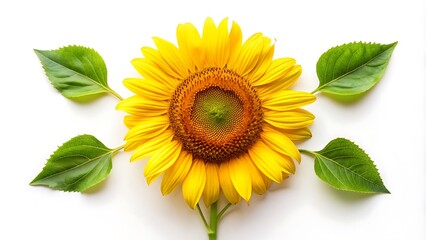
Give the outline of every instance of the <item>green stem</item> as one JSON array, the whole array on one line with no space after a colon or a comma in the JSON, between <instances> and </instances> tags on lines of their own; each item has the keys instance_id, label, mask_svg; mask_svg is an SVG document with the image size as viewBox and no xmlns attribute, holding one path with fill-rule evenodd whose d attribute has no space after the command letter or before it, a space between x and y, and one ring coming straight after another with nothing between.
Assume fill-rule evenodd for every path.
<instances>
[{"instance_id":1,"label":"green stem","mask_svg":"<svg viewBox=\"0 0 426 240\"><path fill-rule=\"evenodd\" d=\"M210 224L208 224L200 207L198 203L197 206L196 204L198 212L207 230L209 240L216 240L217 238L217 230L219 222L224 214L227 210L227 209L233 204L229 203L218 213L218 206L217 201L210 206Z\"/></svg>"},{"instance_id":2,"label":"green stem","mask_svg":"<svg viewBox=\"0 0 426 240\"><path fill-rule=\"evenodd\" d=\"M310 93L313 94L317 93L320 89L321 88L319 88L315 89L315 90Z\"/></svg>"},{"instance_id":3,"label":"green stem","mask_svg":"<svg viewBox=\"0 0 426 240\"><path fill-rule=\"evenodd\" d=\"M118 99L121 101L123 100L123 97L122 97L116 92L110 88L108 88L108 91Z\"/></svg>"},{"instance_id":4,"label":"green stem","mask_svg":"<svg viewBox=\"0 0 426 240\"><path fill-rule=\"evenodd\" d=\"M217 238L217 230L218 222L217 205L217 201L210 206L210 226L208 229L208 234L209 240L216 240Z\"/></svg>"},{"instance_id":5,"label":"green stem","mask_svg":"<svg viewBox=\"0 0 426 240\"><path fill-rule=\"evenodd\" d=\"M313 151L303 149L299 149L300 152L303 153L314 156L318 154L317 153Z\"/></svg>"},{"instance_id":6,"label":"green stem","mask_svg":"<svg viewBox=\"0 0 426 240\"><path fill-rule=\"evenodd\" d=\"M200 216L207 230L209 230L209 226L201 209L198 203L197 205L197 209Z\"/></svg>"},{"instance_id":7,"label":"green stem","mask_svg":"<svg viewBox=\"0 0 426 240\"><path fill-rule=\"evenodd\" d=\"M115 154L119 151L123 149L125 145L121 145L123 146L120 146L114 149L112 149L111 153L114 155Z\"/></svg>"},{"instance_id":8,"label":"green stem","mask_svg":"<svg viewBox=\"0 0 426 240\"><path fill-rule=\"evenodd\" d=\"M230 203L228 203L219 213L217 216L218 220L219 222L220 220L229 207L233 205Z\"/></svg>"}]
</instances>

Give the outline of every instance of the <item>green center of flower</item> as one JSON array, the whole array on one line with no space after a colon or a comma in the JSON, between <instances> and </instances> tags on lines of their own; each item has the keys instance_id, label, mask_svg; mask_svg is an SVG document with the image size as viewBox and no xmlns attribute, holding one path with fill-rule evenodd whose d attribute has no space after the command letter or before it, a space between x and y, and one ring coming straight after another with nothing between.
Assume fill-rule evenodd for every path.
<instances>
[{"instance_id":1,"label":"green center of flower","mask_svg":"<svg viewBox=\"0 0 426 240\"><path fill-rule=\"evenodd\" d=\"M213 122L214 123L220 124L226 122L226 118L229 116L229 112L226 108L226 105L222 105L224 106L213 106L208 109L210 110L207 110L207 114Z\"/></svg>"},{"instance_id":2,"label":"green center of flower","mask_svg":"<svg viewBox=\"0 0 426 240\"><path fill-rule=\"evenodd\" d=\"M219 87L210 87L196 94L194 104L191 113L191 118L193 121L194 127L201 131L205 131L205 134L211 139L218 140L223 138L232 133L233 129L240 125L243 120L243 104L239 98L231 91L222 89Z\"/></svg>"},{"instance_id":3,"label":"green center of flower","mask_svg":"<svg viewBox=\"0 0 426 240\"><path fill-rule=\"evenodd\" d=\"M200 159L207 163L211 162L220 163L239 156L247 151L259 137L262 130L263 118L263 113L260 100L255 90L246 79L240 76L231 70L219 68L207 68L199 72L195 73L182 81L176 89L171 99L168 113L171 127L175 134L176 139L181 141L184 149L192 154L194 158Z\"/></svg>"}]
</instances>

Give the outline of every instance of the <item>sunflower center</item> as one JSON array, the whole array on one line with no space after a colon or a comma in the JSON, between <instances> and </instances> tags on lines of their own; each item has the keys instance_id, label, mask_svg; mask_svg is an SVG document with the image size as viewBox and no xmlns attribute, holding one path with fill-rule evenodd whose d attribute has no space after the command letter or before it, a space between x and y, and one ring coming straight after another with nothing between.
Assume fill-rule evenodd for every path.
<instances>
[{"instance_id":1,"label":"sunflower center","mask_svg":"<svg viewBox=\"0 0 426 240\"><path fill-rule=\"evenodd\" d=\"M214 87L210 87L197 93L195 99L191 113L192 122L195 130L200 133L204 132L208 137L209 139L217 141L226 137L233 132L233 130L241 124L243 120L243 104L239 98L231 91L222 89L216 86Z\"/></svg>"},{"instance_id":2,"label":"sunflower center","mask_svg":"<svg viewBox=\"0 0 426 240\"><path fill-rule=\"evenodd\" d=\"M199 158L206 162L214 162L219 163L238 156L246 152L249 147L257 140L262 129L263 115L261 108L261 103L254 88L249 83L247 80L230 70L218 68L207 68L186 78L176 89L170 102L169 113L170 123L175 135L183 144L184 149L192 153L195 158Z\"/></svg>"}]
</instances>

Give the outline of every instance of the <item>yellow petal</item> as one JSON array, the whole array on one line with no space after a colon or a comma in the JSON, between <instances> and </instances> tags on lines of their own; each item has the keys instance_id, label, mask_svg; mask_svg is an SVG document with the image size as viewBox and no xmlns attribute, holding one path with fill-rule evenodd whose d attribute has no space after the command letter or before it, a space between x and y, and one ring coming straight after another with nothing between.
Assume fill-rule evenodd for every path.
<instances>
[{"instance_id":1,"label":"yellow petal","mask_svg":"<svg viewBox=\"0 0 426 240\"><path fill-rule=\"evenodd\" d=\"M275 48L274 45L270 46L271 40L268 38L264 38L264 42L263 44L264 48L262 54L259 58L257 65L247 77L250 81L250 82L254 82L263 76L267 71L271 64Z\"/></svg>"},{"instance_id":2,"label":"yellow petal","mask_svg":"<svg viewBox=\"0 0 426 240\"><path fill-rule=\"evenodd\" d=\"M298 141L308 139L312 137L312 134L309 128L307 127L305 128L297 129L293 129L289 130L281 129L280 132L284 134L290 139L293 141Z\"/></svg>"},{"instance_id":3,"label":"yellow petal","mask_svg":"<svg viewBox=\"0 0 426 240\"><path fill-rule=\"evenodd\" d=\"M250 177L250 171L247 166L246 159L247 158L242 158L238 157L229 161L228 166L229 164L229 171L232 182L239 195L248 202L250 199L252 191L252 181Z\"/></svg>"},{"instance_id":4,"label":"yellow petal","mask_svg":"<svg viewBox=\"0 0 426 240\"><path fill-rule=\"evenodd\" d=\"M263 127L262 127L264 131L270 131L272 130L277 131L287 136L290 140L295 141L303 140L308 139L312 137L312 134L309 128L308 127L297 129L283 129L277 128L273 126L268 123L264 123Z\"/></svg>"},{"instance_id":5,"label":"yellow petal","mask_svg":"<svg viewBox=\"0 0 426 240\"><path fill-rule=\"evenodd\" d=\"M162 148L164 144L170 143L172 139L174 134L171 130L166 130L161 134L147 141L140 144L133 153L130 159L131 162L145 158L154 155L157 150Z\"/></svg>"},{"instance_id":6,"label":"yellow petal","mask_svg":"<svg viewBox=\"0 0 426 240\"><path fill-rule=\"evenodd\" d=\"M186 78L188 75L188 70L190 69L185 68L185 64L182 61L182 57L177 47L173 44L168 41L165 40L160 38L154 37L153 40L156 45L161 56L167 63L173 71L177 73L181 78Z\"/></svg>"},{"instance_id":7,"label":"yellow petal","mask_svg":"<svg viewBox=\"0 0 426 240\"><path fill-rule=\"evenodd\" d=\"M242 45L242 32L240 26L235 22L233 22L232 25L229 35L230 47L230 59L232 58L234 59L239 55L240 49Z\"/></svg>"},{"instance_id":8,"label":"yellow petal","mask_svg":"<svg viewBox=\"0 0 426 240\"><path fill-rule=\"evenodd\" d=\"M230 203L235 204L239 202L240 200L240 196L236 189L235 188L230 176L229 166L228 162L225 162L220 165L219 172L219 177L220 185L225 197Z\"/></svg>"},{"instance_id":9,"label":"yellow petal","mask_svg":"<svg viewBox=\"0 0 426 240\"><path fill-rule=\"evenodd\" d=\"M219 168L217 164L215 163L207 163L206 166L206 182L203 194L203 200L206 206L207 207L211 206L210 205L218 200L220 192L219 178L218 176Z\"/></svg>"},{"instance_id":10,"label":"yellow petal","mask_svg":"<svg viewBox=\"0 0 426 240\"><path fill-rule=\"evenodd\" d=\"M293 109L295 110L283 111L284 112L269 110L271 111L264 111L264 120L268 123L276 127L284 129L297 129L304 128L309 126L313 123L315 116L309 112L305 110L298 108L300 109Z\"/></svg>"},{"instance_id":11,"label":"yellow petal","mask_svg":"<svg viewBox=\"0 0 426 240\"><path fill-rule=\"evenodd\" d=\"M162 70L162 68L157 65L153 62L147 59L139 58L137 58L132 60L132 64L135 68L144 78L145 79L149 79L159 83L161 83L169 90L173 91L179 82L178 83L177 79L171 76L167 73Z\"/></svg>"},{"instance_id":12,"label":"yellow petal","mask_svg":"<svg viewBox=\"0 0 426 240\"><path fill-rule=\"evenodd\" d=\"M201 69L204 65L204 49L202 46L202 41L199 33L193 24L189 23L179 24L177 30L177 39L179 47L182 53L183 59L186 63L187 67L191 72L195 72L195 67Z\"/></svg>"},{"instance_id":13,"label":"yellow petal","mask_svg":"<svg viewBox=\"0 0 426 240\"><path fill-rule=\"evenodd\" d=\"M130 129L124 138L126 141L124 148L125 151L130 151L134 150L139 146L164 133L169 126L169 121L167 115L159 115L161 116L152 117L148 118L144 117L136 119L138 122L133 126Z\"/></svg>"},{"instance_id":14,"label":"yellow petal","mask_svg":"<svg viewBox=\"0 0 426 240\"><path fill-rule=\"evenodd\" d=\"M149 139L159 135L167 129L169 125L169 120L167 115L162 115L157 117L145 118L135 126L129 130L125 137L126 142L127 141L135 141L145 139Z\"/></svg>"},{"instance_id":15,"label":"yellow petal","mask_svg":"<svg viewBox=\"0 0 426 240\"><path fill-rule=\"evenodd\" d=\"M267 96L276 92L290 88L297 81L301 74L301 66L299 65L295 65L285 75L282 79L277 79L277 80L264 85L258 86L256 88L258 91L259 96L262 100Z\"/></svg>"},{"instance_id":16,"label":"yellow petal","mask_svg":"<svg viewBox=\"0 0 426 240\"><path fill-rule=\"evenodd\" d=\"M283 174L287 175L292 174L294 174L296 170L295 164L292 158L288 156L283 154L279 154L281 158L280 159L278 162L282 168ZM285 179L284 177L283 179ZM300 161L299 162L300 164Z\"/></svg>"},{"instance_id":17,"label":"yellow petal","mask_svg":"<svg viewBox=\"0 0 426 240\"><path fill-rule=\"evenodd\" d=\"M144 171L144 175L147 179L153 176L160 174L166 170L175 163L181 151L182 147L181 143L175 140L171 142L163 143L161 148L157 151L155 153L150 159L145 167ZM148 182L149 185L155 179L151 179Z\"/></svg>"},{"instance_id":18,"label":"yellow petal","mask_svg":"<svg viewBox=\"0 0 426 240\"><path fill-rule=\"evenodd\" d=\"M158 69L175 79L183 79L183 78L180 73L176 72L167 62L162 56L159 50L149 47L143 47L141 50L146 59L150 61L158 67Z\"/></svg>"},{"instance_id":19,"label":"yellow petal","mask_svg":"<svg viewBox=\"0 0 426 240\"><path fill-rule=\"evenodd\" d=\"M257 141L248 151L249 155L253 162L260 171L266 176L272 180L278 183L282 181L282 169L278 161L281 161L281 156L263 143L263 141Z\"/></svg>"},{"instance_id":20,"label":"yellow petal","mask_svg":"<svg viewBox=\"0 0 426 240\"><path fill-rule=\"evenodd\" d=\"M180 155L176 161L170 168L165 171L162 181L161 186L161 190L163 195L166 195L173 191L183 180L186 176L190 169L192 164L192 155L189 153L185 151L181 151Z\"/></svg>"},{"instance_id":21,"label":"yellow petal","mask_svg":"<svg viewBox=\"0 0 426 240\"><path fill-rule=\"evenodd\" d=\"M128 115L124 117L124 123L128 128L132 128L133 127L143 120L144 118L144 117L133 115Z\"/></svg>"},{"instance_id":22,"label":"yellow petal","mask_svg":"<svg viewBox=\"0 0 426 240\"><path fill-rule=\"evenodd\" d=\"M171 97L173 93L174 92L164 87L164 84L159 83L149 79L143 79L128 78L123 81L123 83L128 89L136 94L146 98L150 98L151 99L160 101L163 100L169 100Z\"/></svg>"},{"instance_id":23,"label":"yellow petal","mask_svg":"<svg viewBox=\"0 0 426 240\"><path fill-rule=\"evenodd\" d=\"M215 24L211 18L210 17L205 20L202 37L203 44L205 48L205 66L207 67L211 67L215 66L216 48L216 44L218 32Z\"/></svg>"},{"instance_id":24,"label":"yellow petal","mask_svg":"<svg viewBox=\"0 0 426 240\"><path fill-rule=\"evenodd\" d=\"M244 76L250 73L256 65L262 53L264 47L263 42L264 44L264 38L260 32L251 36L242 46L238 54L233 55L233 58L229 59L228 68L234 71L240 75Z\"/></svg>"},{"instance_id":25,"label":"yellow petal","mask_svg":"<svg viewBox=\"0 0 426 240\"><path fill-rule=\"evenodd\" d=\"M282 81L284 79L296 62L294 59L290 58L282 58L274 60L273 60L270 65L266 72L261 78L256 81L252 82L253 86L258 86L267 84L278 80Z\"/></svg>"},{"instance_id":26,"label":"yellow petal","mask_svg":"<svg viewBox=\"0 0 426 240\"><path fill-rule=\"evenodd\" d=\"M267 190L263 175L259 170L254 164L248 154L244 154L240 157L243 159L250 176L252 184L253 191L258 194L264 194Z\"/></svg>"},{"instance_id":27,"label":"yellow petal","mask_svg":"<svg viewBox=\"0 0 426 240\"><path fill-rule=\"evenodd\" d=\"M230 53L230 45L228 31L228 18L225 18L219 25L218 27L217 34L215 54L216 54L216 58L215 60L216 66L223 68L227 63L229 59Z\"/></svg>"},{"instance_id":28,"label":"yellow petal","mask_svg":"<svg viewBox=\"0 0 426 240\"><path fill-rule=\"evenodd\" d=\"M292 110L309 104L315 101L316 97L311 93L301 92L289 90L283 90L285 91L280 91L270 95L264 98L262 102L262 106L269 109L277 111L283 111Z\"/></svg>"},{"instance_id":29,"label":"yellow petal","mask_svg":"<svg viewBox=\"0 0 426 240\"><path fill-rule=\"evenodd\" d=\"M128 152L131 151L135 150L137 147L146 142L150 140L143 139L145 140L131 141L127 141L124 146L124 151Z\"/></svg>"},{"instance_id":30,"label":"yellow petal","mask_svg":"<svg viewBox=\"0 0 426 240\"><path fill-rule=\"evenodd\" d=\"M268 188L270 187L272 183L271 179L270 179L264 175L261 176L263 176L266 187L266 189L270 189ZM284 177L283 175L283 179L286 179ZM258 194L262 194L264 193L260 193Z\"/></svg>"},{"instance_id":31,"label":"yellow petal","mask_svg":"<svg viewBox=\"0 0 426 240\"><path fill-rule=\"evenodd\" d=\"M146 180L149 185L151 183L161 175L161 172L156 174L146 177Z\"/></svg>"},{"instance_id":32,"label":"yellow petal","mask_svg":"<svg viewBox=\"0 0 426 240\"><path fill-rule=\"evenodd\" d=\"M194 209L200 199L205 187L206 181L206 168L204 162L200 160L195 159L190 170L187 175L183 181L182 186L182 190L184 198L189 206Z\"/></svg>"},{"instance_id":33,"label":"yellow petal","mask_svg":"<svg viewBox=\"0 0 426 240\"><path fill-rule=\"evenodd\" d=\"M265 144L274 150L282 154L286 155L295 159L300 162L301 157L299 151L294 143L286 136L276 131L265 131L260 134L261 135L261 139L265 142Z\"/></svg>"},{"instance_id":34,"label":"yellow petal","mask_svg":"<svg viewBox=\"0 0 426 240\"><path fill-rule=\"evenodd\" d=\"M129 114L142 116L149 117L161 115L167 113L168 109L168 102L164 101L158 101L136 95L123 100L116 107L117 110L122 110Z\"/></svg>"}]
</instances>

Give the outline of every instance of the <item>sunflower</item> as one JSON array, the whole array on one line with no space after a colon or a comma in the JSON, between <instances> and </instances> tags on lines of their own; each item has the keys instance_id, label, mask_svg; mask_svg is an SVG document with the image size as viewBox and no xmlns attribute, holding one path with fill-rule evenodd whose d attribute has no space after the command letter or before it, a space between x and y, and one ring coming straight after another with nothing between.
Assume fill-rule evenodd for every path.
<instances>
[{"instance_id":1,"label":"sunflower","mask_svg":"<svg viewBox=\"0 0 426 240\"><path fill-rule=\"evenodd\" d=\"M253 192L257 194L264 194L272 182L279 183L290 174L295 172L294 160L300 161L300 154L293 141L312 137L308 126L312 124L314 117L310 112L299 108L315 101L315 97L309 93L288 90L297 80L301 73L301 67L291 58L273 59L274 45L271 40L260 33L256 33L243 42L241 28L234 22L228 31L228 19L224 19L217 27L211 18L206 18L201 36L192 23L179 24L177 28L177 46L170 42L156 37L152 38L157 48L142 47L143 58L134 59L132 63L143 79L131 78L124 80L124 85L135 94L119 103L117 109L127 112L124 121L129 130L125 138L125 151L133 151L131 161L150 157L143 172L149 184L162 175L161 191L165 195L173 191L177 186L181 185L184 198L190 207L194 208L202 198L207 207L216 202L222 193L230 203L235 204L242 198L248 202Z\"/></svg>"}]
</instances>

